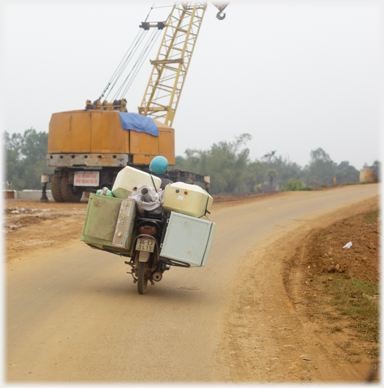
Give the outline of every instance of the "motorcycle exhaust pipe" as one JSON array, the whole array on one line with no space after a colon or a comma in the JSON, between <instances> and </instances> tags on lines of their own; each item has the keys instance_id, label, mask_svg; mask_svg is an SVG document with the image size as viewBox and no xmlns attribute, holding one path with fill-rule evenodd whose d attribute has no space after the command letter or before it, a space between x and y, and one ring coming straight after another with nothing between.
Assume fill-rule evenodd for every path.
<instances>
[{"instance_id":1,"label":"motorcycle exhaust pipe","mask_svg":"<svg viewBox=\"0 0 384 388\"><path fill-rule=\"evenodd\" d=\"M141 197L144 202L152 202L152 200L149 193L147 188L142 188L141 191Z\"/></svg>"},{"instance_id":2,"label":"motorcycle exhaust pipe","mask_svg":"<svg viewBox=\"0 0 384 388\"><path fill-rule=\"evenodd\" d=\"M153 280L157 282L159 282L162 278L162 274L161 272L157 272L153 274Z\"/></svg>"}]
</instances>

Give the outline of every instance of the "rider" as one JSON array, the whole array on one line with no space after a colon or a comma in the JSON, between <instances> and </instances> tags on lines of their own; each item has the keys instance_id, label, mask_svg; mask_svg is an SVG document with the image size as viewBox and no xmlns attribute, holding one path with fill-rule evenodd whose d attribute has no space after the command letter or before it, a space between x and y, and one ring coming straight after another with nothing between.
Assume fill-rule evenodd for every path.
<instances>
[{"instance_id":1,"label":"rider","mask_svg":"<svg viewBox=\"0 0 384 388\"><path fill-rule=\"evenodd\" d=\"M161 185L161 189L165 190L165 186L173 182L167 173L168 164L169 164L167 159L165 157L161 156L155 156L157 157L153 158L149 166L149 170L154 174L152 175L158 176L161 180L162 181Z\"/></svg>"}]
</instances>

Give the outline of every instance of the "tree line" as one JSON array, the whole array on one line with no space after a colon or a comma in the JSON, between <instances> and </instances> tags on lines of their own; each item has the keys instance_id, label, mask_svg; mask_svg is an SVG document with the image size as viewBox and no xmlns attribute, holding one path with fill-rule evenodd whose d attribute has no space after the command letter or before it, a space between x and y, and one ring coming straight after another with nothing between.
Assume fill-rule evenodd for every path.
<instances>
[{"instance_id":1,"label":"tree line","mask_svg":"<svg viewBox=\"0 0 384 388\"><path fill-rule=\"evenodd\" d=\"M205 175L211 175L211 194L238 194L285 190L302 190L334 184L334 176L338 184L351 184L359 182L360 172L346 160L338 164L333 161L329 155L321 148L311 151L309 164L303 167L278 155L276 150L269 152L259 159L249 160L249 149L245 147L247 142L253 138L250 134L246 133L236 137L234 141L223 141L212 145L210 149L206 150L187 149L184 157L177 155L175 169L186 170ZM372 166L365 165L364 167L375 169L376 176L379 176L380 163L376 160Z\"/></svg>"},{"instance_id":2,"label":"tree line","mask_svg":"<svg viewBox=\"0 0 384 388\"><path fill-rule=\"evenodd\" d=\"M270 191L289 190L300 190L327 185L333 185L335 176L338 184L359 183L359 171L346 160L337 165L322 148L311 151L309 164L303 167L278 155L276 150L269 152L259 159L249 160L249 149L245 146L252 138L251 134L245 133L237 137L232 141L222 141L214 144L207 150L186 149L185 156L176 156L176 165L172 169L186 170L201 174L211 176L211 194L239 194ZM4 148L6 181L11 183L13 190L34 189L41 189L41 173L53 173L54 169L46 166L46 157L48 141L48 132L37 132L34 128L26 129L23 134L15 133L11 135L5 131L3 135L4 139ZM371 166L365 165L366 168L374 168L378 177L380 164L377 160Z\"/></svg>"},{"instance_id":3,"label":"tree line","mask_svg":"<svg viewBox=\"0 0 384 388\"><path fill-rule=\"evenodd\" d=\"M9 134L6 130L3 135L4 144L3 142L5 161L5 177L7 182L11 185L10 188L14 190L33 189L41 189L41 173L53 173L54 169L46 166L46 158L48 142L48 132L37 132L34 128L26 129L23 134L17 133Z\"/></svg>"}]
</instances>

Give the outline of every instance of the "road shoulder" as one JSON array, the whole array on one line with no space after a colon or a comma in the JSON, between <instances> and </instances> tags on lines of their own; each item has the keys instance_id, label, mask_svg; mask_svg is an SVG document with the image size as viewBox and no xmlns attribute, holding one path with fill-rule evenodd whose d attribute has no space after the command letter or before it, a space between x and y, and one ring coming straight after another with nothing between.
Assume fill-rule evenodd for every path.
<instances>
[{"instance_id":1,"label":"road shoulder","mask_svg":"<svg viewBox=\"0 0 384 388\"><path fill-rule=\"evenodd\" d=\"M221 371L225 369L231 382L363 382L367 377L371 367L371 359L362 353L358 363L352 363L347 360L340 360L340 348L335 344L347 341L346 332L327 333L318 321L311 320L303 307L303 296L306 291L299 271L286 271L298 248L302 247L311 231L315 229L328 227L341 219L349 217L368 211L378 204L378 196L361 202L352 207L347 207L312 221L300 221L299 225L295 224L277 237L273 237L248 253L237 273L232 288L232 298L228 302L228 307L223 319L223 336L216 355L216 359Z\"/></svg>"}]
</instances>

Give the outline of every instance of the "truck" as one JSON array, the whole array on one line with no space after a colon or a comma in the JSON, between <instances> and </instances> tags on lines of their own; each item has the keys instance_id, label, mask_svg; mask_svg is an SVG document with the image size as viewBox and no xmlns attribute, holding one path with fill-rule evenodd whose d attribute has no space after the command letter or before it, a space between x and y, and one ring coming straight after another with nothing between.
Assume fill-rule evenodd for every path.
<instances>
[{"instance_id":1,"label":"truck","mask_svg":"<svg viewBox=\"0 0 384 388\"><path fill-rule=\"evenodd\" d=\"M148 172L148 167L153 157L160 155L167 158L170 166L175 165L175 131L172 125L203 18L207 7L206 3L191 3L175 4L166 22L147 22L148 17L140 26L141 30L136 38L136 42L143 41L143 37L152 28L158 33L165 29L156 60L151 60L152 72L141 104L138 108L138 113L130 114L150 117L157 126L158 136L130 129L123 129L121 116L126 114L130 115L124 95L132 80L127 78L119 89L113 102L107 102L108 95L130 60L130 51L124 57L99 98L93 102L86 100L85 109L53 113L49 124L48 147L46 158L47 166L55 168L54 173L42 175L42 194L41 201L47 201L46 191L48 183L51 183L51 192L55 202L79 202L84 192L94 192L99 188L112 186L118 172L127 165ZM172 170L168 172L172 180L188 183L201 183L209 193L210 177L187 171ZM222 21L226 15L222 12L226 5L215 5L220 10L216 17ZM133 75L142 64L144 55L140 55L140 61L135 63ZM152 40L148 39L148 43L143 52L147 52Z\"/></svg>"}]
</instances>

